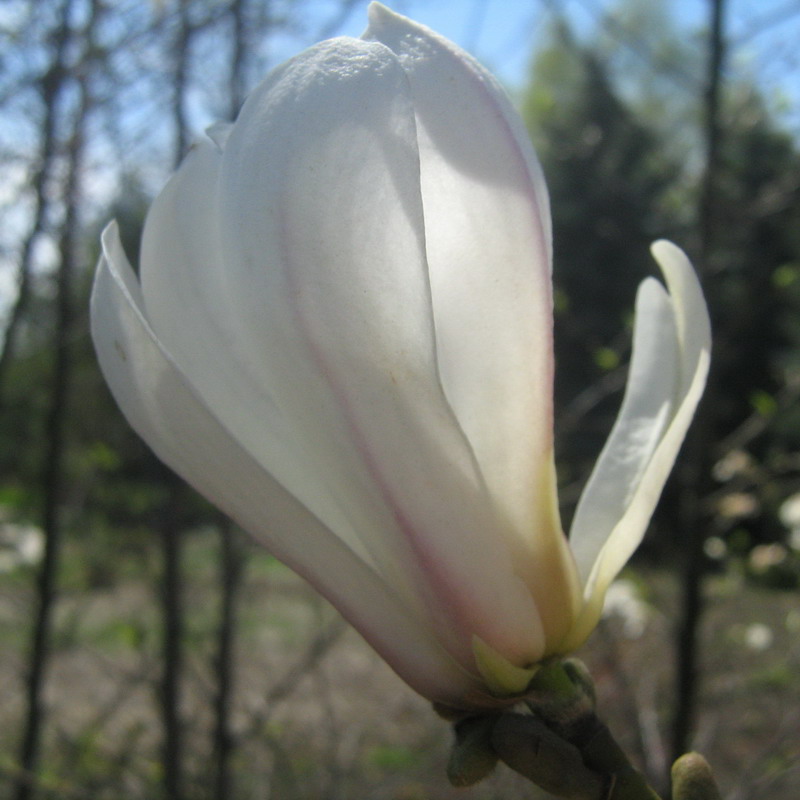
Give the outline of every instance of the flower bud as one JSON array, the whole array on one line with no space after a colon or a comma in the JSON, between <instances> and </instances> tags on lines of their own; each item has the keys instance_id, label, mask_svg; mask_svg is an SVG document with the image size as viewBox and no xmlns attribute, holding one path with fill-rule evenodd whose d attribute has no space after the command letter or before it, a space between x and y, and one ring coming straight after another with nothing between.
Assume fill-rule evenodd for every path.
<instances>
[{"instance_id":1,"label":"flower bud","mask_svg":"<svg viewBox=\"0 0 800 800\"><path fill-rule=\"evenodd\" d=\"M663 241L653 247L670 291L651 278L640 289L630 378L620 416L577 509L569 544L560 524L553 457L551 226L546 186L524 126L494 78L468 55L433 32L373 2L364 36L323 41L278 67L251 93L234 125L214 125L156 199L146 219L138 278L125 257L115 223L106 228L92 300L92 334L102 370L123 413L160 458L326 596L410 685L433 701L459 710L507 704L524 691L542 659L571 651L588 636L599 617L605 590L639 543L701 393L709 359L708 319L696 277L682 252Z\"/></svg>"}]
</instances>

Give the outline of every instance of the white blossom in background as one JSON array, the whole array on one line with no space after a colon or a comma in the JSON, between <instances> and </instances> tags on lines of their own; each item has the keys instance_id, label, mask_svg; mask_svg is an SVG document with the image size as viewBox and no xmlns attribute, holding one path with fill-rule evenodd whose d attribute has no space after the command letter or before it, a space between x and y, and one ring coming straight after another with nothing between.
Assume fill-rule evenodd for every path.
<instances>
[{"instance_id":1,"label":"white blossom in background","mask_svg":"<svg viewBox=\"0 0 800 800\"><path fill-rule=\"evenodd\" d=\"M762 652L768 649L773 644L774 638L774 632L770 627L762 623L752 623L744 627L743 636L743 643L749 649L758 652Z\"/></svg>"},{"instance_id":2,"label":"white blossom in background","mask_svg":"<svg viewBox=\"0 0 800 800\"><path fill-rule=\"evenodd\" d=\"M779 510L779 517L783 525L788 529L789 533L788 543L791 548L796 551L800 550L800 492L792 495L783 502Z\"/></svg>"},{"instance_id":3,"label":"white blossom in background","mask_svg":"<svg viewBox=\"0 0 800 800\"><path fill-rule=\"evenodd\" d=\"M0 519L0 574L7 573L21 566L32 566L39 563L44 553L45 537L42 529L34 525L9 522Z\"/></svg>"},{"instance_id":4,"label":"white blossom in background","mask_svg":"<svg viewBox=\"0 0 800 800\"><path fill-rule=\"evenodd\" d=\"M643 635L651 616L651 610L647 603L643 601L635 585L632 581L624 579L617 579L609 586L606 593L603 611L603 618L610 618L614 617L620 620L622 633L627 639L638 639Z\"/></svg>"},{"instance_id":5,"label":"white blossom in background","mask_svg":"<svg viewBox=\"0 0 800 800\"><path fill-rule=\"evenodd\" d=\"M431 700L459 708L497 705L524 691L543 658L568 653L583 642L599 620L606 589L639 544L704 387L709 358L709 322L697 279L684 253L665 241L652 246L668 287L648 278L639 289L630 376L620 415L581 499L568 541L560 525L553 458L551 226L547 191L524 125L491 75L461 50L429 30L373 2L365 35L322 42L280 66L251 94L234 125L215 125L156 199L146 220L138 279L128 263L113 223L106 230L92 301L92 332L101 367L123 413L160 458L322 592L411 686Z\"/></svg>"}]
</instances>

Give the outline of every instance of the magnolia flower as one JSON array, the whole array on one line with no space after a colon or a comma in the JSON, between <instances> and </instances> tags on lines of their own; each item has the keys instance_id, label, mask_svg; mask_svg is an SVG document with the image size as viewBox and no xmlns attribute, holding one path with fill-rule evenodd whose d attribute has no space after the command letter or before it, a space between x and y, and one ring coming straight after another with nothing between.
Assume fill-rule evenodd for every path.
<instances>
[{"instance_id":1,"label":"magnolia flower","mask_svg":"<svg viewBox=\"0 0 800 800\"><path fill-rule=\"evenodd\" d=\"M547 191L524 126L495 80L469 56L431 31L373 2L365 35L322 42L275 69L247 100L235 125L215 125L156 199L146 219L138 280L125 258L114 222L106 228L92 301L92 332L102 370L123 413L158 456L327 597L407 683L429 699L460 709L500 704L524 690L542 659L574 650L588 636L599 618L606 589L640 541L702 391L709 359L709 321L695 274L683 253L664 241L652 246L670 293L652 278L640 286L630 377L621 412L578 507L568 542L560 525L553 458L551 234Z\"/></svg>"}]
</instances>

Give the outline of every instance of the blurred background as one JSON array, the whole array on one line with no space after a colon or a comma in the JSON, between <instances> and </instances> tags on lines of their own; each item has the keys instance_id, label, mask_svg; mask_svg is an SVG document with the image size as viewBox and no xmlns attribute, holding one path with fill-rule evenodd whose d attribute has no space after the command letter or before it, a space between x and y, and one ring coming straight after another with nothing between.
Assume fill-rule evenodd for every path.
<instances>
[{"instance_id":1,"label":"blurred background","mask_svg":"<svg viewBox=\"0 0 800 800\"><path fill-rule=\"evenodd\" d=\"M530 798L532 790L504 770L477 788L455 791L443 776L451 732L314 593L162 468L127 427L99 376L87 330L87 301L102 225L115 216L133 262L146 207L190 145L214 119L233 119L247 92L271 66L320 38L363 31L367 4L358 0L0 0L0 770L0 795L18 800L53 798L415 800ZM713 317L715 345L711 382L701 410L641 552L610 594L605 620L582 652L598 683L601 712L642 769L662 788L673 757L692 746L708 754L729 800L794 800L800 787L800 198L800 2L796 0L398 0L392 7L433 27L474 53L503 80L529 126L551 187L555 233L557 453L565 523L616 414L626 374L635 288L654 268L647 250L653 238L669 237L689 251L700 270Z\"/></svg>"}]
</instances>

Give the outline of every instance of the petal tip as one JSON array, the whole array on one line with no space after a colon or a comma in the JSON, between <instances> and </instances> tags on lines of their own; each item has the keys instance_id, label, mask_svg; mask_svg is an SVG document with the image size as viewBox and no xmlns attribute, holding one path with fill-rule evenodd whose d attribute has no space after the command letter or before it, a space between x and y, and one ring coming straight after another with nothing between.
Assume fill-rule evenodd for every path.
<instances>
[{"instance_id":1,"label":"petal tip","mask_svg":"<svg viewBox=\"0 0 800 800\"><path fill-rule=\"evenodd\" d=\"M406 17L395 12L391 9L376 0L373 0L368 7L367 11L368 21L368 28L361 38L368 39L374 39L381 42L382 40L378 33L386 30L394 26L407 28L412 27L414 23Z\"/></svg>"},{"instance_id":2,"label":"petal tip","mask_svg":"<svg viewBox=\"0 0 800 800\"><path fill-rule=\"evenodd\" d=\"M116 219L111 219L103 229L100 236L101 250L101 256L99 262L98 267L106 266L113 271L124 258L124 250L122 246L119 225Z\"/></svg>"},{"instance_id":3,"label":"petal tip","mask_svg":"<svg viewBox=\"0 0 800 800\"><path fill-rule=\"evenodd\" d=\"M217 148L219 152L222 152L233 127L231 123L219 121L209 126L205 131L206 135Z\"/></svg>"},{"instance_id":4,"label":"petal tip","mask_svg":"<svg viewBox=\"0 0 800 800\"><path fill-rule=\"evenodd\" d=\"M658 239L651 244L650 251L653 257L659 264L663 266L665 262L673 262L678 259L685 262L689 262L688 256L682 249L669 240L663 239Z\"/></svg>"},{"instance_id":5,"label":"petal tip","mask_svg":"<svg viewBox=\"0 0 800 800\"><path fill-rule=\"evenodd\" d=\"M368 18L370 24L378 24L398 17L398 15L386 6L376 0L374 0L369 5L367 10Z\"/></svg>"},{"instance_id":6,"label":"petal tip","mask_svg":"<svg viewBox=\"0 0 800 800\"><path fill-rule=\"evenodd\" d=\"M513 664L500 653L493 648L477 635L472 636L472 647L476 665L490 692L497 697L510 696L523 693L538 669L538 664L527 667L520 667Z\"/></svg>"},{"instance_id":7,"label":"petal tip","mask_svg":"<svg viewBox=\"0 0 800 800\"><path fill-rule=\"evenodd\" d=\"M104 251L108 249L109 246L119 238L119 226L116 219L113 219L108 222L101 232L101 241Z\"/></svg>"}]
</instances>

